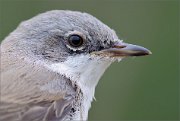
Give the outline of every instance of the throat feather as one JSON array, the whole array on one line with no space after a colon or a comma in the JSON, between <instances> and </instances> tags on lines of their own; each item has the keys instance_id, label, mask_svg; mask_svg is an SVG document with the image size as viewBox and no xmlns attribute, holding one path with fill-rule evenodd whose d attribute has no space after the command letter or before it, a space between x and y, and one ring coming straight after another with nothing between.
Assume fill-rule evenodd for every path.
<instances>
[{"instance_id":1,"label":"throat feather","mask_svg":"<svg viewBox=\"0 0 180 121\"><path fill-rule=\"evenodd\" d=\"M84 116L87 117L89 108L91 107L91 102L93 101L95 90L95 88L98 82L105 71L110 65L112 61L105 59L97 58L93 58L87 55L80 55L82 56L69 57L63 62L53 64L47 67L51 70L60 74L64 76L70 80L72 84L76 84L81 91L83 95L83 101L82 103L84 111Z\"/></svg>"}]
</instances>

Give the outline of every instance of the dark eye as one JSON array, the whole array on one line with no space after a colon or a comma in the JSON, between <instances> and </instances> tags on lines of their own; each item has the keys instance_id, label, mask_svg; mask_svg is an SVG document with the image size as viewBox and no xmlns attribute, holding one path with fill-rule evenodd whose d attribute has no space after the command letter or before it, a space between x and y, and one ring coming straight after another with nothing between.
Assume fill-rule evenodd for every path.
<instances>
[{"instance_id":1,"label":"dark eye","mask_svg":"<svg viewBox=\"0 0 180 121\"><path fill-rule=\"evenodd\" d=\"M78 35L71 35L70 37L69 35L68 41L70 45L70 46L75 47L79 47L83 45L84 41L82 37Z\"/></svg>"}]
</instances>

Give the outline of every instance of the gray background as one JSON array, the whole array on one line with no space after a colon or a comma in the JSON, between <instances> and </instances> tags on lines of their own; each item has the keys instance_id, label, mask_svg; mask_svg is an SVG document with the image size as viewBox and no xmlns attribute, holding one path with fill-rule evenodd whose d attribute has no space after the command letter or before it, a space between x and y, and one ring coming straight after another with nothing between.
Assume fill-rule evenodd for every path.
<instances>
[{"instance_id":1,"label":"gray background","mask_svg":"<svg viewBox=\"0 0 180 121\"><path fill-rule=\"evenodd\" d=\"M178 120L180 115L179 108L179 40L179 10L180 2L177 0L95 0L89 0L85 1L81 0L0 0L0 40L3 40L10 32L14 30L21 21L26 20L38 14L49 10L58 9L64 9L81 11L90 13L115 30L120 38L129 43L138 44L148 48L152 51L153 54L149 56L136 58L128 58L119 63L114 63L105 73L101 79L96 89L96 94L95 96L97 100L92 103L92 108L90 109L89 118L91 120Z\"/></svg>"}]
</instances>

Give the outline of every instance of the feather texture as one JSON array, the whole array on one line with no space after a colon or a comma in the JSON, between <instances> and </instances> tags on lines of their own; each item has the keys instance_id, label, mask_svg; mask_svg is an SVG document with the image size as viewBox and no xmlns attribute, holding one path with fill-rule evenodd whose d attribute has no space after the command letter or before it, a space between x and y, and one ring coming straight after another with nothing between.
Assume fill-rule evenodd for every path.
<instances>
[{"instance_id":1,"label":"feather texture","mask_svg":"<svg viewBox=\"0 0 180 121\"><path fill-rule=\"evenodd\" d=\"M54 121L62 119L67 115L68 115L72 107L72 103L76 94L76 90L72 86L70 80L60 75L49 70L44 67L39 63L31 62L18 57L18 55L14 55L14 53L4 53L2 50L1 67L1 92L0 121L43 121L41 120L48 121ZM46 90L41 90L41 86L55 80L58 80L62 84L56 91L52 93Z\"/></svg>"}]
</instances>

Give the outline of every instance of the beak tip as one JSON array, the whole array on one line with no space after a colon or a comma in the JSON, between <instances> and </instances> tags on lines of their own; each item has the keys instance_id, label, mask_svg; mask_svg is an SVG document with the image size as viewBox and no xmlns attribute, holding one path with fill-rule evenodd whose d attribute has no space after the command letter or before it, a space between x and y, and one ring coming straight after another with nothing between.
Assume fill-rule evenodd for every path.
<instances>
[{"instance_id":1,"label":"beak tip","mask_svg":"<svg viewBox=\"0 0 180 121\"><path fill-rule=\"evenodd\" d=\"M149 51L148 55L151 55L152 53L153 52Z\"/></svg>"},{"instance_id":2,"label":"beak tip","mask_svg":"<svg viewBox=\"0 0 180 121\"><path fill-rule=\"evenodd\" d=\"M128 44L126 44L126 48L123 48L121 49L128 50L127 52L129 52L127 55L129 54L129 56L143 56L150 55L153 53L148 49L138 45Z\"/></svg>"},{"instance_id":3,"label":"beak tip","mask_svg":"<svg viewBox=\"0 0 180 121\"><path fill-rule=\"evenodd\" d=\"M147 49L145 53L145 55L151 55L153 53L151 51Z\"/></svg>"},{"instance_id":4,"label":"beak tip","mask_svg":"<svg viewBox=\"0 0 180 121\"><path fill-rule=\"evenodd\" d=\"M153 53L151 51L147 49L143 49L143 51L141 51L138 53L134 54L134 56L144 56L151 55Z\"/></svg>"}]
</instances>

